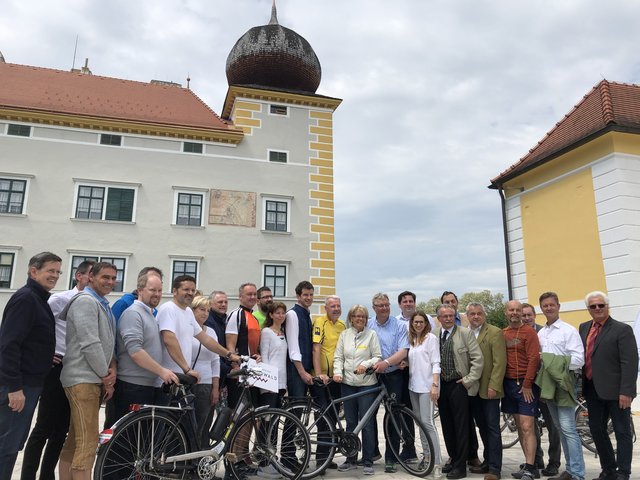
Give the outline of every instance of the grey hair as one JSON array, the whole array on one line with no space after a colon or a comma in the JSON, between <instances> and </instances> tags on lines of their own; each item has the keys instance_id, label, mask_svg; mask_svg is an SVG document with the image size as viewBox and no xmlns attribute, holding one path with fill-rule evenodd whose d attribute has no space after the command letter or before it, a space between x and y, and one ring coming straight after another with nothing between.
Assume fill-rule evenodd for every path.
<instances>
[{"instance_id":1,"label":"grey hair","mask_svg":"<svg viewBox=\"0 0 640 480\"><path fill-rule=\"evenodd\" d=\"M600 291L592 291L585 296L585 304L588 308L589 304L589 301L593 298L599 297L603 299L605 304L609 306L609 299L607 295L604 292Z\"/></svg>"},{"instance_id":2,"label":"grey hair","mask_svg":"<svg viewBox=\"0 0 640 480\"><path fill-rule=\"evenodd\" d=\"M456 313L456 310L454 306L449 304L440 304L436 309L436 315L439 316L441 310L445 309L449 309Z\"/></svg>"},{"instance_id":3,"label":"grey hair","mask_svg":"<svg viewBox=\"0 0 640 480\"><path fill-rule=\"evenodd\" d=\"M223 291L218 291L214 290L209 296L210 302L211 300L212 302L216 295L228 295Z\"/></svg>"},{"instance_id":4,"label":"grey hair","mask_svg":"<svg viewBox=\"0 0 640 480\"><path fill-rule=\"evenodd\" d=\"M376 301L377 300L383 299L389 301L389 298L387 294L383 293L380 292L375 294L372 299L372 303L373 305Z\"/></svg>"},{"instance_id":5,"label":"grey hair","mask_svg":"<svg viewBox=\"0 0 640 480\"><path fill-rule=\"evenodd\" d=\"M325 306L327 306L328 302L331 300L336 300L340 301L340 297L336 295L330 295L326 297L325 302Z\"/></svg>"},{"instance_id":6,"label":"grey hair","mask_svg":"<svg viewBox=\"0 0 640 480\"><path fill-rule=\"evenodd\" d=\"M484 307L481 303L477 302L471 302L467 305L466 309L467 313L470 307L480 307L483 313L486 313L486 311Z\"/></svg>"}]
</instances>

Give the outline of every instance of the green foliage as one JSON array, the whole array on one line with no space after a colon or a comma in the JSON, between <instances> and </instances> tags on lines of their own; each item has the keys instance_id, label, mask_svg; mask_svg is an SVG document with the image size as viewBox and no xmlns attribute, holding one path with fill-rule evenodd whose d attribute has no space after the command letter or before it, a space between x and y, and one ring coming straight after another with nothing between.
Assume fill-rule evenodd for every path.
<instances>
[{"instance_id":1,"label":"green foliage","mask_svg":"<svg viewBox=\"0 0 640 480\"><path fill-rule=\"evenodd\" d=\"M507 327L507 322L504 310L504 296L500 293L493 294L488 290L484 290L479 292L468 292L459 297L459 311L464 312L468 304L474 302L479 303L483 305L487 314L487 322L501 328ZM440 302L440 298L433 298L426 302L419 302L417 306L417 310L422 310L435 317L435 310Z\"/></svg>"}]
</instances>

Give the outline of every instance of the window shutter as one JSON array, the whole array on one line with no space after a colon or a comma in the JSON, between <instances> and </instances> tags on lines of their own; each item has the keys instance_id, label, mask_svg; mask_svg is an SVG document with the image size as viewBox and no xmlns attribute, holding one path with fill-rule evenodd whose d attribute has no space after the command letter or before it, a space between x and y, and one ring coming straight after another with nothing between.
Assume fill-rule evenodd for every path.
<instances>
[{"instance_id":1,"label":"window shutter","mask_svg":"<svg viewBox=\"0 0 640 480\"><path fill-rule=\"evenodd\" d=\"M126 221L131 222L132 218L134 198L134 190L130 189L110 188L109 187L105 217L106 220Z\"/></svg>"}]
</instances>

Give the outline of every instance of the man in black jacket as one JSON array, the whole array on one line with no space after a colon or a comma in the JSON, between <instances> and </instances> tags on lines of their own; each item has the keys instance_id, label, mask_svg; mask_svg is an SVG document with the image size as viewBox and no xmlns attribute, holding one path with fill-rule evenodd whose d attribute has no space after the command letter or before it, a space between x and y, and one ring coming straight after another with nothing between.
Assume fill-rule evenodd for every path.
<instances>
[{"instance_id":1,"label":"man in black jacket","mask_svg":"<svg viewBox=\"0 0 640 480\"><path fill-rule=\"evenodd\" d=\"M43 252L31 258L29 262L27 283L11 297L5 308L0 329L0 480L10 480L18 453L22 448L27 437L34 412L47 375L50 371L55 350L55 320L47 301L50 295L49 291L55 287L61 273L61 258L51 252Z\"/></svg>"},{"instance_id":2,"label":"man in black jacket","mask_svg":"<svg viewBox=\"0 0 640 480\"><path fill-rule=\"evenodd\" d=\"M626 480L630 479L633 442L631 427L630 408L632 399L636 396L636 383L638 372L638 352L634 334L630 325L615 320L609 316L609 298L602 292L594 291L585 296L585 303L593 320L580 324L579 333L585 347L585 364L583 370L583 393L587 402L589 414L589 427L599 455L602 471L599 478L603 480ZM617 459L607 432L607 421L611 418L617 442Z\"/></svg>"}]
</instances>

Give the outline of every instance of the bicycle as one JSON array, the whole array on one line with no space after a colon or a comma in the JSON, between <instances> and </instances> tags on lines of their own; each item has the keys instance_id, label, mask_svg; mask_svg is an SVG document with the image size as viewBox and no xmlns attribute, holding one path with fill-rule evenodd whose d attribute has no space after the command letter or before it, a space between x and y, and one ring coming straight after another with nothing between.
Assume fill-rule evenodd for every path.
<instances>
[{"instance_id":1,"label":"bicycle","mask_svg":"<svg viewBox=\"0 0 640 480\"><path fill-rule=\"evenodd\" d=\"M576 429L581 441L582 446L591 452L597 454L597 450L590 432L588 417L588 411L586 401L582 398L578 398L578 402L575 412ZM502 448L506 449L511 447L519 441L516 423L514 417L510 414L502 413L500 429L502 437ZM542 432L546 426L542 415L539 415L536 420L535 428ZM611 439L615 439L612 421L609 419L607 426L607 431ZM633 419L631 419L631 428L633 436L633 442L635 443L636 437Z\"/></svg>"},{"instance_id":2,"label":"bicycle","mask_svg":"<svg viewBox=\"0 0 640 480\"><path fill-rule=\"evenodd\" d=\"M299 398L285 397L285 408L299 418L307 430L311 440L311 455L316 457L315 469L311 464L301 478L306 480L323 474L334 460L336 454L340 453L348 458L356 456L361 449L361 442L358 436L369 420L377 421L374 417L380 405L384 406L385 412L383 420L384 438L390 438L393 432L400 440L398 447L392 446L393 453L404 470L413 476L424 477L430 474L434 466L433 445L426 429L423 424L413 411L402 404L397 403L394 394L390 396L384 383L379 384L363 391L334 399L328 389L329 404L321 409L311 397ZM352 400L376 392L377 396L352 433L346 431L338 414L339 405L343 402ZM422 458L418 461L404 460L400 454L402 448L415 447L415 452L422 452ZM315 378L314 383L318 386L324 386L322 380ZM324 447L324 452L318 456L318 447ZM417 427L419 434L415 434L412 422ZM325 429L323 434L318 430L321 425ZM366 374L372 374L374 370L368 369Z\"/></svg>"},{"instance_id":3,"label":"bicycle","mask_svg":"<svg viewBox=\"0 0 640 480\"><path fill-rule=\"evenodd\" d=\"M261 368L248 366L248 357L242 357L241 368L228 376L239 377L239 384L243 387L241 397L234 409L222 409L209 433L210 445L200 446L192 405L194 397L189 388L196 378L181 374L177 374L181 384L171 384L169 388L175 400L171 406L145 405L132 405L132 411L116 422L112 428L101 432L93 480L152 479L173 479L196 478L202 480L212 480L221 461L234 479L243 479L251 467L273 467L280 474L290 480L297 480L304 472L310 457L310 438L300 420L287 411L265 407L254 408L249 391L249 379L262 375Z\"/></svg>"}]
</instances>

